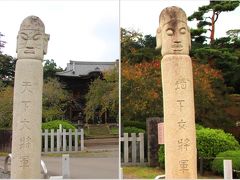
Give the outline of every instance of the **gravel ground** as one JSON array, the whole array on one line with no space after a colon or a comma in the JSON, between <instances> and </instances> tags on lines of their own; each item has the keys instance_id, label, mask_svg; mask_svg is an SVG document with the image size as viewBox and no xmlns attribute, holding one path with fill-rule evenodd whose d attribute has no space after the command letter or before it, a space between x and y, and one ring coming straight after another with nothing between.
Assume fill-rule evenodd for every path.
<instances>
[{"instance_id":1,"label":"gravel ground","mask_svg":"<svg viewBox=\"0 0 240 180\"><path fill-rule=\"evenodd\" d=\"M8 172L9 173L4 173L4 170L0 168L0 179L10 179L10 173Z\"/></svg>"}]
</instances>

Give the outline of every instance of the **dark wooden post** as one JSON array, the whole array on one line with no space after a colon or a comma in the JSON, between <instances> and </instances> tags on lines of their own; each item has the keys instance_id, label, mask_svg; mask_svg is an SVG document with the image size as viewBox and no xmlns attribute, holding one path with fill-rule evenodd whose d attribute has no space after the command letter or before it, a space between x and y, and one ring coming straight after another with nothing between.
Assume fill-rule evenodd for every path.
<instances>
[{"instance_id":1,"label":"dark wooden post","mask_svg":"<svg viewBox=\"0 0 240 180\"><path fill-rule=\"evenodd\" d=\"M155 167L159 165L158 158L158 152L159 148L158 141L158 123L159 123L163 122L163 118L157 117L149 117L151 118L147 118L147 132L148 154L148 163L150 167Z\"/></svg>"}]
</instances>

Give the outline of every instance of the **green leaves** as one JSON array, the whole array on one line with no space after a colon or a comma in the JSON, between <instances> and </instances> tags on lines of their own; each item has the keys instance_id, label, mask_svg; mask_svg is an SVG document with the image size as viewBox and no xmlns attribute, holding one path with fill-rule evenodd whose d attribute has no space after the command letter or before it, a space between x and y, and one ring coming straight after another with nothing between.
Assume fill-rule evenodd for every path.
<instances>
[{"instance_id":1,"label":"green leaves","mask_svg":"<svg viewBox=\"0 0 240 180\"><path fill-rule=\"evenodd\" d=\"M86 117L87 121L94 118L96 111L98 111L99 115L100 116L101 116L106 112L107 112L109 116L116 118L118 117L118 108L119 110L118 104L119 100L118 81L118 73L117 69L115 69L108 71L104 72L104 79L99 79L99 78L93 81L89 88L89 90L86 96L86 106L84 110Z\"/></svg>"},{"instance_id":2,"label":"green leaves","mask_svg":"<svg viewBox=\"0 0 240 180\"><path fill-rule=\"evenodd\" d=\"M206 29L210 30L210 35L209 37L212 44L214 41L214 35L215 27L215 23L218 19L219 16L221 12L232 11L236 9L239 5L239 1L210 1L210 3L209 5L205 5L198 8L198 11L195 12L190 16L188 18L189 21L195 20L199 21L197 25L197 28ZM202 31L201 33L195 36L194 35L194 40L198 40L200 39L196 36L203 37L205 32ZM200 38L202 44L204 41L202 43L203 38Z\"/></svg>"},{"instance_id":3,"label":"green leaves","mask_svg":"<svg viewBox=\"0 0 240 180\"><path fill-rule=\"evenodd\" d=\"M44 65L43 69L44 73L44 78L45 80L49 78L55 78L56 76L56 72L62 71L64 70L60 67L57 67L57 65L54 61L53 59L49 60L44 60Z\"/></svg>"},{"instance_id":4,"label":"green leaves","mask_svg":"<svg viewBox=\"0 0 240 180\"><path fill-rule=\"evenodd\" d=\"M70 99L70 96L67 91L63 89L62 85L56 80L58 79L47 79L49 80L45 81L43 89L43 119L44 121L48 121L56 119L60 119L63 117L67 104Z\"/></svg>"},{"instance_id":5,"label":"green leaves","mask_svg":"<svg viewBox=\"0 0 240 180\"><path fill-rule=\"evenodd\" d=\"M236 139L230 134L229 133L225 133L223 130L217 129L203 128L197 131L197 143L198 153L200 157L207 157L205 158L211 157L215 157L218 153L223 152L227 150L239 150L240 148L240 146Z\"/></svg>"},{"instance_id":6,"label":"green leaves","mask_svg":"<svg viewBox=\"0 0 240 180\"><path fill-rule=\"evenodd\" d=\"M13 57L6 55L4 55L0 54L0 79L6 84L13 84L14 77L15 71L16 58L15 60Z\"/></svg>"},{"instance_id":7,"label":"green leaves","mask_svg":"<svg viewBox=\"0 0 240 180\"><path fill-rule=\"evenodd\" d=\"M134 30L128 30L121 28L121 56L122 62L127 62L131 64L140 63L144 61L150 61L154 59L160 55L158 54L160 54L158 50L155 50L156 44L156 38L150 35L147 35L143 36L143 34L138 32Z\"/></svg>"},{"instance_id":8,"label":"green leaves","mask_svg":"<svg viewBox=\"0 0 240 180\"><path fill-rule=\"evenodd\" d=\"M10 128L12 126L12 122L13 102L13 87L9 86L8 87L0 89L0 128L2 127L7 128L5 127Z\"/></svg>"}]
</instances>

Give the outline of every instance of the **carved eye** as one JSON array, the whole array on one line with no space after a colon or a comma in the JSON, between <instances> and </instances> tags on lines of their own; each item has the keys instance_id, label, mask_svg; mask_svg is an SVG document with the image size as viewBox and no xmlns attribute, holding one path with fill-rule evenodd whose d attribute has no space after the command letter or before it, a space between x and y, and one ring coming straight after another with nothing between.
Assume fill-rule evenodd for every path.
<instances>
[{"instance_id":1,"label":"carved eye","mask_svg":"<svg viewBox=\"0 0 240 180\"><path fill-rule=\"evenodd\" d=\"M186 28L184 27L179 30L181 34L185 34L186 32Z\"/></svg>"},{"instance_id":2,"label":"carved eye","mask_svg":"<svg viewBox=\"0 0 240 180\"><path fill-rule=\"evenodd\" d=\"M42 34L37 34L33 36L33 40L37 40L40 39L41 35Z\"/></svg>"},{"instance_id":3,"label":"carved eye","mask_svg":"<svg viewBox=\"0 0 240 180\"><path fill-rule=\"evenodd\" d=\"M166 32L168 36L172 36L174 32L173 31L172 29L167 29Z\"/></svg>"},{"instance_id":4,"label":"carved eye","mask_svg":"<svg viewBox=\"0 0 240 180\"><path fill-rule=\"evenodd\" d=\"M28 36L27 35L22 33L21 35L20 33L20 37L24 40L28 40Z\"/></svg>"}]
</instances>

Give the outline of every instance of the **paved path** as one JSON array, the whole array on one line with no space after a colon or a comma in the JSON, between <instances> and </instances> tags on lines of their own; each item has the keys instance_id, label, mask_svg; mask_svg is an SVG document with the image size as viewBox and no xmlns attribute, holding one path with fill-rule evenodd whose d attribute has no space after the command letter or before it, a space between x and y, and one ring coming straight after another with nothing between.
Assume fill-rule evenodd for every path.
<instances>
[{"instance_id":1,"label":"paved path","mask_svg":"<svg viewBox=\"0 0 240 180\"><path fill-rule=\"evenodd\" d=\"M87 179L117 179L118 177L118 157L98 158L75 157L71 158L71 156L70 155L70 178ZM50 176L57 176L61 175L61 157L44 157L42 158L45 162Z\"/></svg>"},{"instance_id":2,"label":"paved path","mask_svg":"<svg viewBox=\"0 0 240 180\"><path fill-rule=\"evenodd\" d=\"M91 152L86 152L74 154L70 154L70 178L83 179L118 179L119 171L119 160L118 156L119 154L118 150L118 146L111 147L113 148L106 149L103 146L104 151L100 150L99 149L94 152L94 150L89 151ZM56 157L42 156L42 160L45 162L50 176L58 176L62 174L62 157ZM0 167L3 167L4 159L4 157L0 157Z\"/></svg>"}]
</instances>

